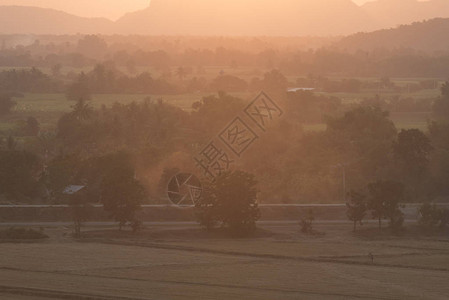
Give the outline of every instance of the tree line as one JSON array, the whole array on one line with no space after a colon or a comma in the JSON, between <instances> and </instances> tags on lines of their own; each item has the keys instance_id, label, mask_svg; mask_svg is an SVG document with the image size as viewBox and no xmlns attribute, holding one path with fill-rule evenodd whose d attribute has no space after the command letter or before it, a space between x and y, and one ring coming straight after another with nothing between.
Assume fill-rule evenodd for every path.
<instances>
[{"instance_id":1,"label":"tree line","mask_svg":"<svg viewBox=\"0 0 449 300\"><path fill-rule=\"evenodd\" d=\"M446 173L448 143L447 139L448 123L444 108L449 101L445 84L442 90L442 95L435 103L434 119L426 132L417 129L397 130L388 113L381 107L369 104L354 104L343 106L338 98L316 95L310 92L285 93L280 102L287 114L258 141L259 145L238 163L238 167L255 175L261 186L260 200L267 202L339 202L343 200L342 172L344 171L348 189L366 187L368 183L378 180L394 180L404 183L407 201L421 201L449 196ZM150 99L139 103L119 104L93 109L88 100L81 99L76 101L72 111L63 115L58 121L55 133L39 132L39 123L32 117L23 124L24 135L35 136L25 144L19 143L17 137L4 136L1 141L2 153L8 157L12 153L25 163L30 164L36 159L41 168L44 163L47 171L51 170L52 164L66 158L70 161L75 156L80 166L85 159L121 151L129 153L136 168L136 175L145 177L144 182L154 198L159 198L157 185L165 168L192 169L194 155L247 104L243 99L223 93L206 97L193 104L192 111L187 112L159 100L155 101ZM14 189L13 193L21 193L20 182L29 183L36 186L35 193L25 193L30 198L47 197L47 201L53 201L43 192L41 176L36 178L31 165L24 174L15 171L6 164L1 167L5 174L17 174L17 178L9 176L8 180L17 180L16 184L4 185L3 189ZM302 125L320 118L327 124L324 131L304 131ZM23 151L35 159L29 160L21 156ZM70 167L69 172L76 174L77 168ZM58 174L55 179L70 177ZM78 182L86 180L75 176Z\"/></svg>"},{"instance_id":2,"label":"tree line","mask_svg":"<svg viewBox=\"0 0 449 300\"><path fill-rule=\"evenodd\" d=\"M207 43L207 39L200 43L193 43L188 47L179 41L160 38L153 39L147 44L136 42L132 45L121 42L114 43L105 37L88 35L54 43L47 41L0 49L0 66L13 67L45 67L57 72L63 67L72 68L80 68L91 67L106 61L126 70L133 75L140 67L151 67L163 73L170 69L180 66L197 69L200 74L204 68L217 66L235 69L247 68L263 70L276 68L288 75L304 76L308 74L327 76L334 74L355 77L361 76L418 77L448 77L448 53L428 53L408 48L397 47L392 49L379 47L357 50L334 46L330 43L318 43L309 49L300 44L290 48L287 42L274 39L269 42L255 39L249 42L243 39L240 44L236 41L227 41L223 38L220 42Z\"/></svg>"},{"instance_id":3,"label":"tree line","mask_svg":"<svg viewBox=\"0 0 449 300\"><path fill-rule=\"evenodd\" d=\"M206 227L223 223L230 227L242 225L250 230L259 216L254 196L256 190L258 203L296 203L343 202L348 190L356 191L350 195L355 220L364 197L371 199L365 205L380 219L389 218L391 224L400 224L403 220L399 208L400 202L421 202L444 201L449 195L447 172L449 157L449 123L445 109L449 107L448 82L442 88L441 96L434 103L435 113L426 133L417 129L397 130L388 113L380 107L366 104L355 104L325 119L327 128L323 131L303 131L302 127L313 113L334 111L340 107L338 99L301 91L284 94L279 103L286 111L285 116L260 138L260 144L238 162L237 169L246 171L230 178L225 184L246 183L250 188L247 203L251 209L245 211L252 221L244 224L210 208L211 203L216 203L220 193L212 186L205 204L199 207L201 221ZM78 99L71 112L64 114L59 120L55 134L39 133L25 145L12 136L3 137L0 142L0 192L4 200L25 203L62 203L65 188L70 185L87 186L83 199L89 203L103 203L114 218L123 224L130 222L137 225L134 212L143 202L154 203L163 199L168 170L176 169L198 172L194 165L193 158L203 146L248 104L245 100L223 93L202 98L194 104L191 112L184 111L160 100L154 101L150 99L138 103L120 104L93 109L88 100ZM237 199L237 195L225 194L230 199ZM30 119L29 129L37 125ZM342 186L343 172L346 189ZM229 211L236 209L231 204Z\"/></svg>"}]
</instances>

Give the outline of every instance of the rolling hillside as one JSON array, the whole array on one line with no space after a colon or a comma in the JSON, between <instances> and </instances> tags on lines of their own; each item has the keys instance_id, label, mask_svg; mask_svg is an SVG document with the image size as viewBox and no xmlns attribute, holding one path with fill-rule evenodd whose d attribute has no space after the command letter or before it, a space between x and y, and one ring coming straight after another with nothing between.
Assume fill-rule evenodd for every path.
<instances>
[{"instance_id":1,"label":"rolling hillside","mask_svg":"<svg viewBox=\"0 0 449 300\"><path fill-rule=\"evenodd\" d=\"M444 51L449 51L449 45L449 18L439 18L421 22L416 22L410 25L402 25L396 28L380 30L368 33L358 33L344 38L337 44L340 48L358 50L370 50L378 48L392 49L405 48L410 48L427 52Z\"/></svg>"},{"instance_id":2,"label":"rolling hillside","mask_svg":"<svg viewBox=\"0 0 449 300\"><path fill-rule=\"evenodd\" d=\"M94 33L112 33L114 24L113 22L106 19L98 18L84 18L71 15L61 11L54 10L35 7L11 6L0 6L0 34L75 34L79 33L83 34Z\"/></svg>"},{"instance_id":3,"label":"rolling hillside","mask_svg":"<svg viewBox=\"0 0 449 300\"><path fill-rule=\"evenodd\" d=\"M88 33L111 34L186 35L205 35L262 36L333 36L353 34L359 32L367 32L437 17L449 17L449 0L432 0L425 2L414 0L379 0L359 6L348 0L182 0L151 0L148 8L127 14L115 22L106 19L77 17L58 10L21 6L0 6L0 34L65 34Z\"/></svg>"}]
</instances>

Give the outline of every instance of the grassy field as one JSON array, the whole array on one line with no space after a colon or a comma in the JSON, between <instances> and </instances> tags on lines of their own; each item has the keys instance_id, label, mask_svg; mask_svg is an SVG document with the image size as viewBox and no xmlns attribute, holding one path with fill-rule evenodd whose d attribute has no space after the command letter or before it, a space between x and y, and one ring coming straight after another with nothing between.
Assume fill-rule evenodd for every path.
<instances>
[{"instance_id":1,"label":"grassy field","mask_svg":"<svg viewBox=\"0 0 449 300\"><path fill-rule=\"evenodd\" d=\"M337 97L341 99L343 104L348 104L359 103L366 99L372 98L378 94L381 98L390 98L394 97L399 96L403 98L428 99L435 99L440 95L440 91L436 89L430 90L422 90L417 92L409 93L386 93L379 91L374 90L368 91L364 91L356 93L341 93L337 92L333 93L322 92L318 93L327 96L333 96Z\"/></svg>"},{"instance_id":2,"label":"grassy field","mask_svg":"<svg viewBox=\"0 0 449 300\"><path fill-rule=\"evenodd\" d=\"M427 299L448 299L449 295L449 238L441 236L431 238L383 235L375 237L365 234L353 235L350 225L335 225L319 225L316 229L323 233L315 236L300 235L296 226L272 226L261 229L258 238L248 239L231 239L211 236L195 228L161 227L150 228L138 235L122 234L91 228L83 242L76 242L68 236L70 230L66 228L46 229L51 239L41 243L24 244L1 243L2 255L0 259L0 298L5 299L219 299ZM374 263L368 256L369 252L374 255Z\"/></svg>"},{"instance_id":3,"label":"grassy field","mask_svg":"<svg viewBox=\"0 0 449 300\"><path fill-rule=\"evenodd\" d=\"M431 118L431 112L395 112L390 114L390 118L395 124L398 129L412 129L416 128L421 130L426 131L428 127L428 122ZM307 124L304 126L305 130L312 131L321 131L326 129L326 124L323 123L319 124Z\"/></svg>"},{"instance_id":4,"label":"grassy field","mask_svg":"<svg viewBox=\"0 0 449 300\"><path fill-rule=\"evenodd\" d=\"M0 132L7 132L11 130L16 126L18 122L23 122L27 117L32 116L36 117L44 130L53 129L59 118L62 114L71 111L74 103L66 100L64 94L25 94L24 97L15 98L17 105L12 113L0 119ZM188 111L190 110L193 103L212 93L197 93L193 94L173 95L119 94L108 94L94 95L91 105L97 109L103 105L109 106L116 102L125 104L138 101L142 101L147 98L154 100L162 99L166 102L174 105ZM430 113L424 112L420 113L392 113L391 118L399 129L418 128L422 130L426 130ZM341 97L345 103L355 103L359 102L364 98L373 95L368 93L364 94L349 94L335 93L330 95ZM317 131L325 129L325 124L311 124L304 127L307 130ZM437 93L434 91L422 91L423 97L436 97ZM234 94L245 99L251 96L249 93ZM412 96L417 97L417 93Z\"/></svg>"},{"instance_id":5,"label":"grassy field","mask_svg":"<svg viewBox=\"0 0 449 300\"><path fill-rule=\"evenodd\" d=\"M18 103L13 112L7 116L0 119L0 131L5 131L14 128L16 123L25 120L28 116L33 116L38 119L43 129L50 129L55 127L58 120L62 114L71 111L75 102L67 101L64 94L25 94L24 97L18 97L13 99ZM102 94L100 95L94 95L93 100L89 103L95 108L99 108L103 105L110 106L116 102L126 104L133 102L138 102L148 98L155 100L162 99L166 102L186 110L190 110L193 103L202 99L206 94L163 95L131 94Z\"/></svg>"}]
</instances>

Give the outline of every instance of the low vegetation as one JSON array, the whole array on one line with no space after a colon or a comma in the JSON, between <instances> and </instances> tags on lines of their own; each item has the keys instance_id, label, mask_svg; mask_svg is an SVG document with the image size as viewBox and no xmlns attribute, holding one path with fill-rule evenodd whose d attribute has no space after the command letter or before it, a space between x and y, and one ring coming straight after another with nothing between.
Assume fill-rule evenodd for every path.
<instances>
[{"instance_id":1,"label":"low vegetation","mask_svg":"<svg viewBox=\"0 0 449 300\"><path fill-rule=\"evenodd\" d=\"M438 230L442 230L446 228L449 223L449 210L446 208L441 208L434 204L429 203L425 203L420 207L418 211L419 215L419 223L420 227L426 231L430 232Z\"/></svg>"},{"instance_id":2,"label":"low vegetation","mask_svg":"<svg viewBox=\"0 0 449 300\"><path fill-rule=\"evenodd\" d=\"M16 228L12 227L14 228L9 228L4 230L0 230L0 240L34 240L45 239L49 237L42 231L38 231L34 229Z\"/></svg>"},{"instance_id":3,"label":"low vegetation","mask_svg":"<svg viewBox=\"0 0 449 300\"><path fill-rule=\"evenodd\" d=\"M256 226L256 222L260 217L260 212L257 202L257 196L256 181L254 175L239 171L224 173L206 187L203 195L196 205L198 219L200 224L209 230L211 230L217 226L228 228L231 234L238 236L243 236L254 233Z\"/></svg>"},{"instance_id":4,"label":"low vegetation","mask_svg":"<svg viewBox=\"0 0 449 300\"><path fill-rule=\"evenodd\" d=\"M256 128L257 142L242 157L232 156L229 168L218 172L235 175L241 169L242 182L231 180L226 184L246 184L253 195L244 202L239 192L232 196L221 192L214 182L198 207L201 224L208 228L222 226L234 231L252 231L259 214L256 203L348 203L348 218L356 228L370 214L381 223L388 218L390 227L400 230L403 222L401 202L445 201L449 196L448 179L449 83L441 83L441 68L429 64L426 74L407 68L418 57L402 53L398 50L363 56L335 49L320 49L287 51L281 46L278 52L251 46L235 46L239 51L226 47L211 49L207 45L173 51L168 40L158 44L158 51L138 43L136 51L120 50L120 44L111 47L109 37L85 36L71 44L54 44L51 48L41 44L1 50L0 64L12 63L0 71L0 199L4 203L27 203L72 204L76 234L80 236L80 226L87 218L82 217L84 209L92 204L103 204L110 217L121 226L130 225L136 230L141 226L137 213L143 203L167 203L165 188L170 177L164 170L176 170L204 175L195 165L194 157L235 118L239 116L257 92L264 89L285 112L263 132ZM72 185L86 186L83 201L74 203L63 197L65 188ZM440 55L423 54L421 58L430 61L441 60ZM19 67L16 59L24 50L29 54ZM406 72L409 78L392 78ZM346 197L347 190L355 191Z\"/></svg>"}]
</instances>

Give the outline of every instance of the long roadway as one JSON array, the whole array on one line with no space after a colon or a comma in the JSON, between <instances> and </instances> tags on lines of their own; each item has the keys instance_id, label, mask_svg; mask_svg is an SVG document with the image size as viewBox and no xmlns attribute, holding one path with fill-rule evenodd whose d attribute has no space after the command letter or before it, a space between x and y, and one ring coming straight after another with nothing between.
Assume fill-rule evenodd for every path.
<instances>
[{"instance_id":1,"label":"long roadway","mask_svg":"<svg viewBox=\"0 0 449 300\"><path fill-rule=\"evenodd\" d=\"M302 208L325 207L346 207L346 204L337 203L339 204L259 204L259 207L274 208L288 208L295 207L299 208L304 207ZM0 205L0 208L67 208L71 206L67 205L49 205L45 204L39 205L26 205L28 204L21 205L17 205L13 204L11 205ZM174 208L192 208L195 206L191 205L179 206L167 204L158 204L156 205L142 205L143 208L165 208L169 207ZM403 206L410 207L419 207L423 203L407 203ZM441 206L449 206L449 203L435 203L436 205ZM102 207L101 203L96 205L91 205L94 207Z\"/></svg>"},{"instance_id":2,"label":"long roadway","mask_svg":"<svg viewBox=\"0 0 449 300\"><path fill-rule=\"evenodd\" d=\"M52 227L71 226L74 222L63 222L59 221L55 222L0 222L0 226L5 227L18 227L22 226L45 227ZM260 208L312 208L316 207L325 208L325 207L332 208L346 207L346 204L260 204ZM144 222L143 224L147 226L195 226L199 223L192 221L161 221L159 222ZM68 208L70 205L0 205L0 208ZM258 225L279 226L297 224L299 220L274 220L270 221L264 220L256 222ZM315 224L351 224L351 221L338 219L340 220L316 220ZM84 226L100 227L103 226L112 226L116 224L116 222L85 222ZM182 206L182 207L171 205L142 205L143 208L165 208L169 207L182 209L183 208L193 208L193 206ZM409 209L417 209L422 203L409 203L404 206ZM377 220L367 220L363 223L377 223ZM449 203L437 203L437 205L444 206L449 206ZM416 222L416 220L408 219L404 221L408 223ZM102 205L94 205L94 207L102 207Z\"/></svg>"}]
</instances>

